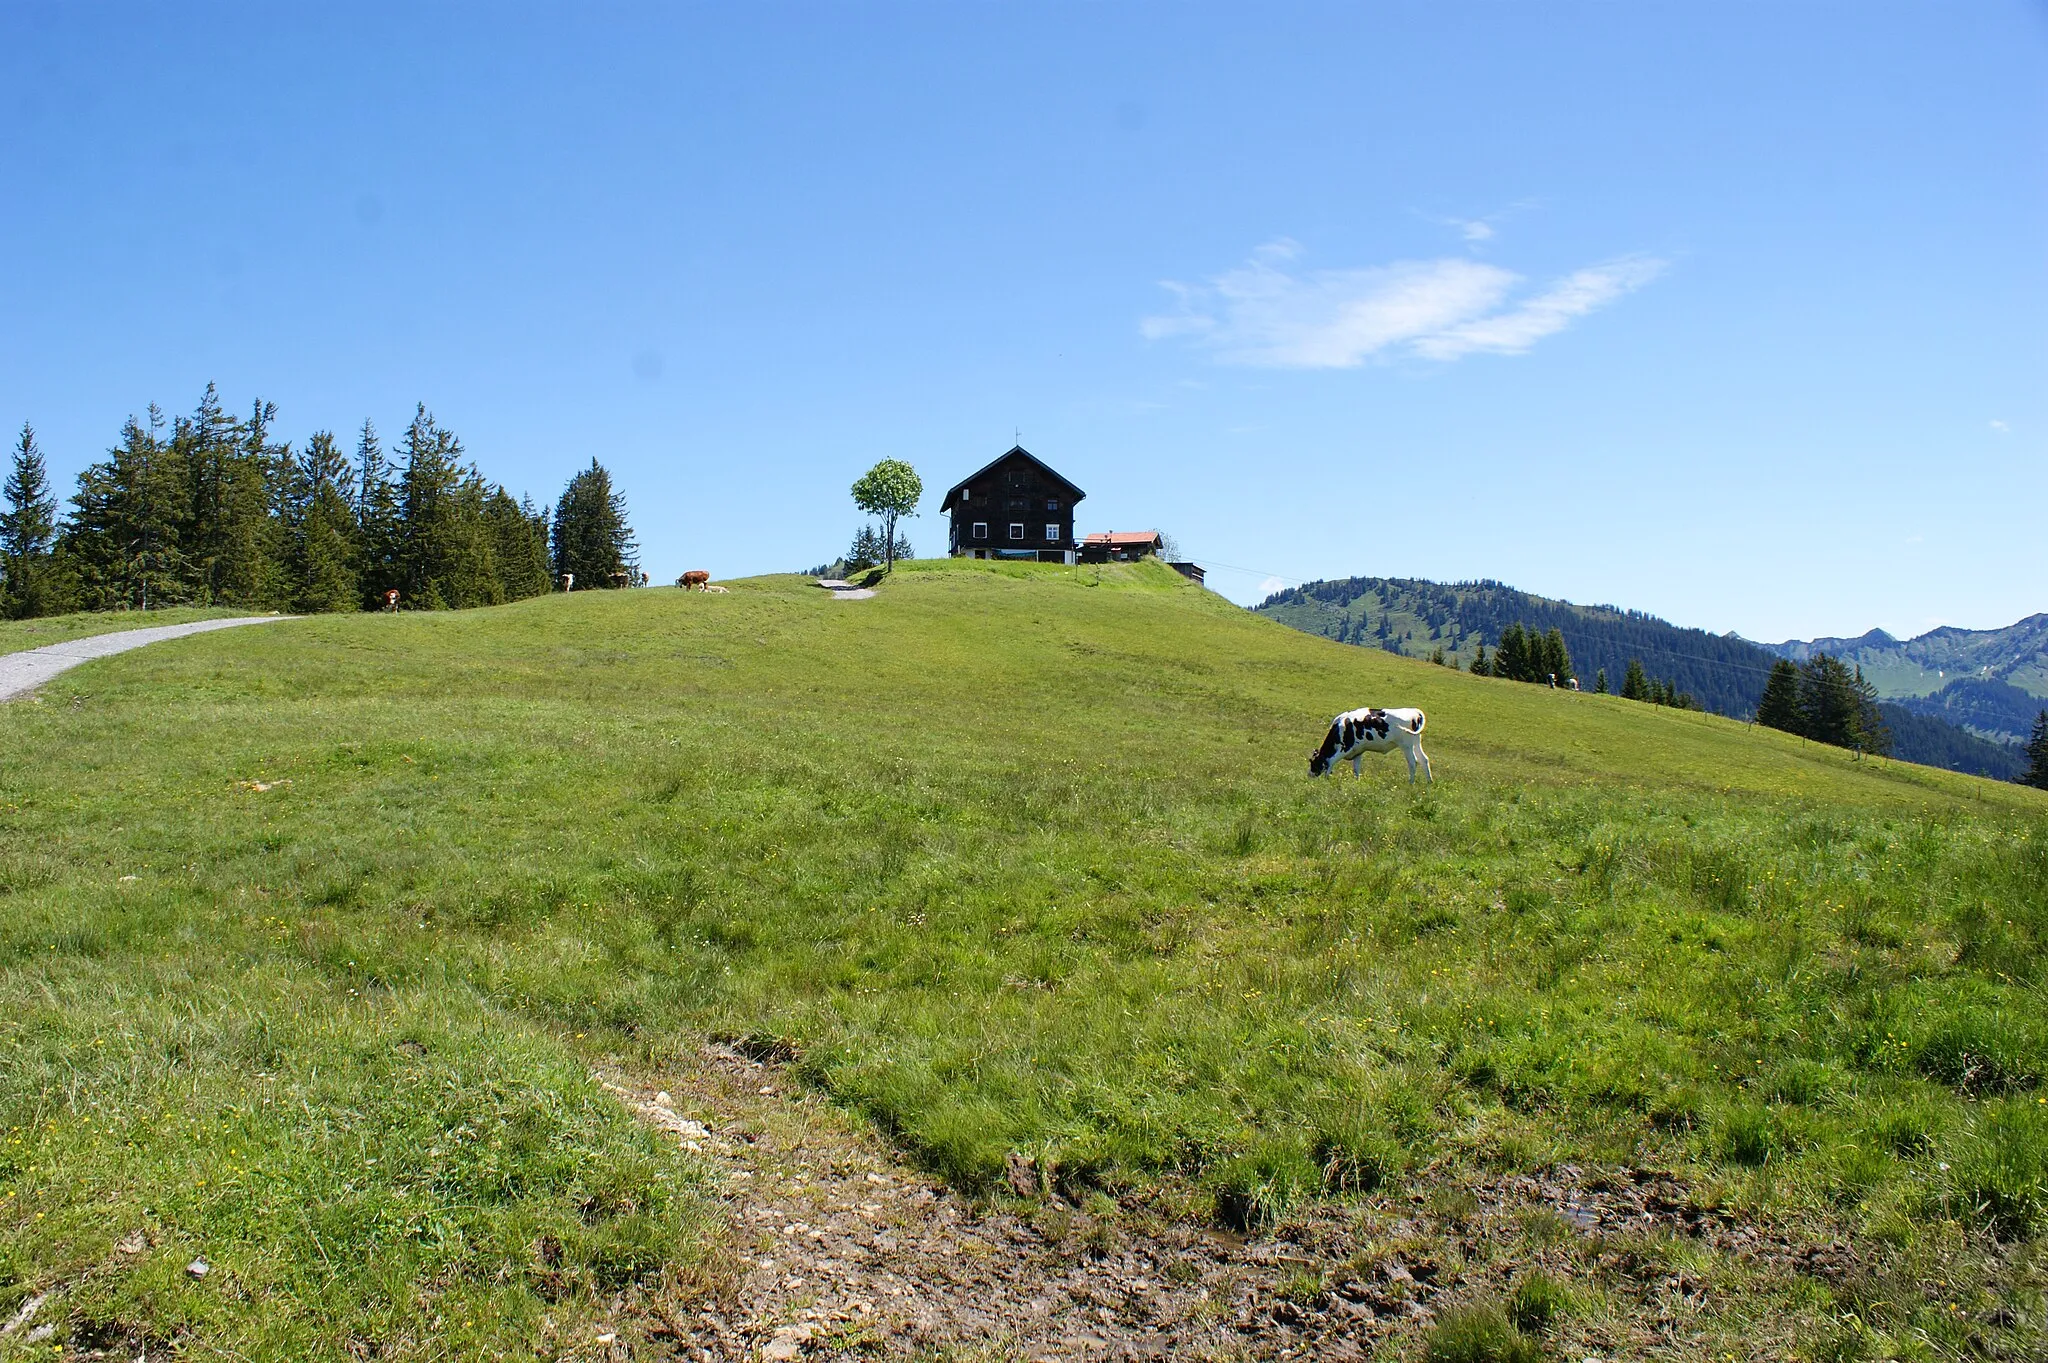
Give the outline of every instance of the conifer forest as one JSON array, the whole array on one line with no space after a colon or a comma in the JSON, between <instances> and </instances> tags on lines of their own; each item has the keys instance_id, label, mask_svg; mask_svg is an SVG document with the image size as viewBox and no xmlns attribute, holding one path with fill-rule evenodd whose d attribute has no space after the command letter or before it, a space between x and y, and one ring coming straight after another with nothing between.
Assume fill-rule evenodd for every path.
<instances>
[{"instance_id":1,"label":"conifer forest","mask_svg":"<svg viewBox=\"0 0 2048 1363\"><path fill-rule=\"evenodd\" d=\"M190 605L301 613L382 609L393 600L404 609L447 609L497 604L542 594L572 575L578 589L637 585L641 580L624 501L597 460L571 478L554 509L514 496L471 461L461 440L421 404L389 448L367 419L349 451L330 431L316 431L299 446L278 438L276 405L258 400L244 417L231 415L210 383L192 414L168 419L156 404L124 423L113 446L81 472L68 503L61 505L33 428L25 424L16 443L0 506L0 615L21 619L81 610L137 610Z\"/></svg>"}]
</instances>

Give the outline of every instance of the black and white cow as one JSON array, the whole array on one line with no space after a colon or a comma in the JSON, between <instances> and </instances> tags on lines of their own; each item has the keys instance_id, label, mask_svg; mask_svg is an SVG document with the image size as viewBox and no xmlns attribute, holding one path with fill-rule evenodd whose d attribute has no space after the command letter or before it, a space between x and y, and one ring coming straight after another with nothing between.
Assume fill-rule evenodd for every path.
<instances>
[{"instance_id":1,"label":"black and white cow","mask_svg":"<svg viewBox=\"0 0 2048 1363\"><path fill-rule=\"evenodd\" d=\"M1311 753L1309 768L1311 777L1322 775L1339 762L1350 760L1356 777L1361 771L1361 757L1366 753L1379 753L1400 749L1407 758L1411 784L1418 766L1433 785L1433 775L1428 758L1421 746L1420 736L1426 721L1422 711L1411 708L1360 708L1336 716L1320 747Z\"/></svg>"}]
</instances>

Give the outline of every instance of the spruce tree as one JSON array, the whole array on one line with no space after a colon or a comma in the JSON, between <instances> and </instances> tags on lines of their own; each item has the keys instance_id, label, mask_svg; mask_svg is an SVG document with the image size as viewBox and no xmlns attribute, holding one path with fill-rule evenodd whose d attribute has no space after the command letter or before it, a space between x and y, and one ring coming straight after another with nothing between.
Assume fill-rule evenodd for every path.
<instances>
[{"instance_id":1,"label":"spruce tree","mask_svg":"<svg viewBox=\"0 0 2048 1363\"><path fill-rule=\"evenodd\" d=\"M1515 622L1507 626L1496 649L1492 675L1515 681L1528 681L1532 679L1534 660L1522 624Z\"/></svg>"},{"instance_id":2,"label":"spruce tree","mask_svg":"<svg viewBox=\"0 0 2048 1363\"><path fill-rule=\"evenodd\" d=\"M1477 644L1475 655L1469 670L1472 675L1479 676L1493 676L1492 664L1487 657L1486 648L1482 640Z\"/></svg>"},{"instance_id":3,"label":"spruce tree","mask_svg":"<svg viewBox=\"0 0 2048 1363\"><path fill-rule=\"evenodd\" d=\"M1576 677L1568 649L1560 629L1553 627L1548 630L1543 639L1543 671L1546 675L1544 679L1554 677L1557 685L1565 686Z\"/></svg>"},{"instance_id":4,"label":"spruce tree","mask_svg":"<svg viewBox=\"0 0 2048 1363\"><path fill-rule=\"evenodd\" d=\"M440 426L420 402L401 449L405 461L399 490L403 529L400 551L400 588L409 603L421 609L466 608L502 600L483 522L483 493L480 476L462 466L463 447L453 433Z\"/></svg>"},{"instance_id":5,"label":"spruce tree","mask_svg":"<svg viewBox=\"0 0 2048 1363\"><path fill-rule=\"evenodd\" d=\"M24 423L4 490L6 509L0 513L0 612L13 619L58 613L69 605L55 555L57 502L48 482L47 468L31 425Z\"/></svg>"},{"instance_id":6,"label":"spruce tree","mask_svg":"<svg viewBox=\"0 0 2048 1363\"><path fill-rule=\"evenodd\" d=\"M295 609L304 612L355 611L362 606L360 572L362 553L352 495L350 465L329 431L315 432L296 465L288 518Z\"/></svg>"},{"instance_id":7,"label":"spruce tree","mask_svg":"<svg viewBox=\"0 0 2048 1363\"><path fill-rule=\"evenodd\" d=\"M1892 750L1892 737L1883 719L1875 686L1864 677L1859 664L1855 667L1852 685L1857 701L1857 748L1872 755L1889 756Z\"/></svg>"},{"instance_id":8,"label":"spruce tree","mask_svg":"<svg viewBox=\"0 0 2048 1363\"><path fill-rule=\"evenodd\" d=\"M516 503L501 486L492 491L486 501L485 518L489 528L502 600L513 601L546 593L551 585L545 525L529 500Z\"/></svg>"},{"instance_id":9,"label":"spruce tree","mask_svg":"<svg viewBox=\"0 0 2048 1363\"><path fill-rule=\"evenodd\" d=\"M1647 701L1651 698L1648 680L1638 659L1631 658L1627 666L1621 691L1621 697L1633 700Z\"/></svg>"},{"instance_id":10,"label":"spruce tree","mask_svg":"<svg viewBox=\"0 0 2048 1363\"><path fill-rule=\"evenodd\" d=\"M1594 690L1596 694L1609 694L1609 684L1606 671L1604 667L1597 670Z\"/></svg>"},{"instance_id":11,"label":"spruce tree","mask_svg":"<svg viewBox=\"0 0 2048 1363\"><path fill-rule=\"evenodd\" d=\"M1774 664L1756 709L1756 723L1793 734L1803 734L1803 713L1800 700L1800 668L1789 660L1781 659Z\"/></svg>"},{"instance_id":12,"label":"spruce tree","mask_svg":"<svg viewBox=\"0 0 2048 1363\"><path fill-rule=\"evenodd\" d=\"M1862 742L1862 700L1857 687L1857 677L1845 663L1829 654L1815 653L1802 668L1800 692L1802 731L1809 738L1838 747L1857 748Z\"/></svg>"},{"instance_id":13,"label":"spruce tree","mask_svg":"<svg viewBox=\"0 0 2048 1363\"><path fill-rule=\"evenodd\" d=\"M359 574L363 606L381 610L387 590L402 587L403 514L391 464L384 452L372 422L366 419L358 436L355 479L357 523L356 539L360 547Z\"/></svg>"},{"instance_id":14,"label":"spruce tree","mask_svg":"<svg viewBox=\"0 0 2048 1363\"><path fill-rule=\"evenodd\" d=\"M2048 708L2037 713L2037 720L2025 749L2028 762L2027 768L2018 779L2021 783L2048 791Z\"/></svg>"},{"instance_id":15,"label":"spruce tree","mask_svg":"<svg viewBox=\"0 0 2048 1363\"><path fill-rule=\"evenodd\" d=\"M555 509L552 546L554 574L573 574L578 588L619 586L632 581L637 570L637 555L622 493L614 491L608 471L593 458L591 466L572 477Z\"/></svg>"},{"instance_id":16,"label":"spruce tree","mask_svg":"<svg viewBox=\"0 0 2048 1363\"><path fill-rule=\"evenodd\" d=\"M190 483L178 443L162 439L163 415L152 403L147 427L132 417L123 426L120 442L105 459L82 471L70 519L60 538L61 552L78 573L80 601L87 609L150 608L187 602L199 591L198 575L186 554L182 533L190 521Z\"/></svg>"}]
</instances>

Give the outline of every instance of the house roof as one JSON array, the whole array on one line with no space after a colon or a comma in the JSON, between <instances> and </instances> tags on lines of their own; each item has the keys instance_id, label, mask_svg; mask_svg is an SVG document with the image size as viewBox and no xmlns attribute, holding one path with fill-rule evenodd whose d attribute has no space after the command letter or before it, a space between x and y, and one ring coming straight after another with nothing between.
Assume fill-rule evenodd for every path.
<instances>
[{"instance_id":1,"label":"house roof","mask_svg":"<svg viewBox=\"0 0 2048 1363\"><path fill-rule=\"evenodd\" d=\"M1012 458L1022 457L1068 490L1070 501L1077 502L1085 498L1085 492L1062 475L1018 445L960 481L946 492L944 502L949 508L958 503L957 495L962 488L988 474Z\"/></svg>"},{"instance_id":2,"label":"house roof","mask_svg":"<svg viewBox=\"0 0 2048 1363\"><path fill-rule=\"evenodd\" d=\"M1088 544L1107 545L1112 547L1147 544L1156 544L1161 538L1160 532L1152 530L1133 532L1099 532L1086 535L1081 543Z\"/></svg>"}]
</instances>

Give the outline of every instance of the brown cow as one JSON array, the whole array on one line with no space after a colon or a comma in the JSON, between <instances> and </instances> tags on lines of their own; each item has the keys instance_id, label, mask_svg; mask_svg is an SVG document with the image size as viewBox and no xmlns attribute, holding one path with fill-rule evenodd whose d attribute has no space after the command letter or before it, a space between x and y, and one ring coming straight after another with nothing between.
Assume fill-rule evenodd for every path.
<instances>
[{"instance_id":1,"label":"brown cow","mask_svg":"<svg viewBox=\"0 0 2048 1363\"><path fill-rule=\"evenodd\" d=\"M397 612L400 594L397 589L389 589L384 593L385 607L386 612Z\"/></svg>"},{"instance_id":2,"label":"brown cow","mask_svg":"<svg viewBox=\"0 0 2048 1363\"><path fill-rule=\"evenodd\" d=\"M707 570L690 570L682 574L678 580L678 585L687 590L703 588L708 588L711 576Z\"/></svg>"}]
</instances>

